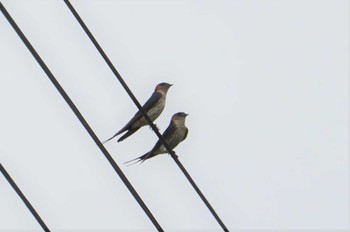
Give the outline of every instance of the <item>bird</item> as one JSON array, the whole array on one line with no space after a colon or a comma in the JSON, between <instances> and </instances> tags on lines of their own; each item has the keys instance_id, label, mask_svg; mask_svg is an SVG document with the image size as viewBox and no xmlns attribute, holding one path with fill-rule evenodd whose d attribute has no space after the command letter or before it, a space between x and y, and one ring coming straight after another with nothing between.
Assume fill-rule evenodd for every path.
<instances>
[{"instance_id":1,"label":"bird","mask_svg":"<svg viewBox=\"0 0 350 232\"><path fill-rule=\"evenodd\" d=\"M169 89L172 85L164 82L157 85L152 95L151 96L142 107L152 121L155 121L165 108L166 96ZM119 131L110 138L104 141L103 144L111 140L115 137L121 134L126 131L127 131L123 136L118 139L118 143L122 141L134 133L142 127L148 124L147 120L145 118L140 110L139 110L127 124Z\"/></svg>"},{"instance_id":2,"label":"bird","mask_svg":"<svg viewBox=\"0 0 350 232\"><path fill-rule=\"evenodd\" d=\"M162 136L171 149L173 149L181 142L186 139L186 138L188 134L188 129L185 125L185 119L189 115L183 112L178 112L172 116L171 120L169 125L162 135ZM166 149L161 140L158 140L154 147L148 152L145 154L135 159L125 162L125 164L135 161L137 161L132 164L139 162L142 163L146 160L160 154L168 153L167 149Z\"/></svg>"}]
</instances>

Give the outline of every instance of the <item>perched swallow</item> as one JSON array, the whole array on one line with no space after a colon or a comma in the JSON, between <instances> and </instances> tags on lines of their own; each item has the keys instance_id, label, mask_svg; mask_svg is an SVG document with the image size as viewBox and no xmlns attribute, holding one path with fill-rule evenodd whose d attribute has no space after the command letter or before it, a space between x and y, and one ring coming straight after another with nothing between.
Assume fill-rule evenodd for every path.
<instances>
[{"instance_id":1,"label":"perched swallow","mask_svg":"<svg viewBox=\"0 0 350 232\"><path fill-rule=\"evenodd\" d=\"M188 115L188 114L181 112L174 114L172 117L169 125L162 135L166 142L169 146L172 150L173 149L181 142L185 139L186 139L188 133L188 129L185 125L185 119ZM142 162L141 163L150 158L160 154L168 153L167 149L166 149L163 144L159 139L158 141L152 149L152 150L141 156L135 159L131 160L125 163L129 163L133 161L137 161L134 163L140 162Z\"/></svg>"},{"instance_id":2,"label":"perched swallow","mask_svg":"<svg viewBox=\"0 0 350 232\"><path fill-rule=\"evenodd\" d=\"M154 93L142 107L150 118L152 122L157 119L160 114L161 114L165 107L166 97L168 90L172 85L167 83L161 83L156 86ZM106 143L123 132L128 131L123 136L118 139L118 142L120 142L134 133L139 129L144 126L148 124L141 111L138 111L130 121L118 132L110 138L102 143Z\"/></svg>"}]
</instances>

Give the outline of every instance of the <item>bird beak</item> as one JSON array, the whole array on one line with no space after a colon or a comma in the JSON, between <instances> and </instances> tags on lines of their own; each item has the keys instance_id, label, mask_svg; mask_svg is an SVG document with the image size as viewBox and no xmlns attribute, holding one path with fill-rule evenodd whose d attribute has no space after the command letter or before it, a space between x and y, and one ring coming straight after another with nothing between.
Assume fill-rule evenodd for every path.
<instances>
[{"instance_id":1,"label":"bird beak","mask_svg":"<svg viewBox=\"0 0 350 232\"><path fill-rule=\"evenodd\" d=\"M187 116L190 114L185 114L187 118Z\"/></svg>"},{"instance_id":2,"label":"bird beak","mask_svg":"<svg viewBox=\"0 0 350 232\"><path fill-rule=\"evenodd\" d=\"M171 86L173 86L173 84L168 84Z\"/></svg>"}]
</instances>

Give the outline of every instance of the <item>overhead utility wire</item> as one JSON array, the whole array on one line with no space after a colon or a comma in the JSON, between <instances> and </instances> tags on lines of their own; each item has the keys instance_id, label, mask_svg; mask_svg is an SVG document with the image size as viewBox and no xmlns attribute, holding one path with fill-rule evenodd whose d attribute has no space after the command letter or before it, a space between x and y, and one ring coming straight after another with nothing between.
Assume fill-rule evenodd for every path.
<instances>
[{"instance_id":1,"label":"overhead utility wire","mask_svg":"<svg viewBox=\"0 0 350 232\"><path fill-rule=\"evenodd\" d=\"M228 230L218 215L203 194L193 180L182 164L179 160L178 157L172 149L171 149L162 136L159 131L140 104L123 79L114 66L104 51L95 38L86 25L72 5L69 0L63 0L72 13L75 17L90 39L103 58L114 74L126 91L132 100L143 115L164 146L182 171L193 187L203 201L206 205L214 217L220 225L224 231L228 231Z\"/></svg>"},{"instance_id":2,"label":"overhead utility wire","mask_svg":"<svg viewBox=\"0 0 350 232\"><path fill-rule=\"evenodd\" d=\"M48 232L50 231L49 229L44 222L37 212L28 200L24 195L17 185L6 170L0 162L0 171L4 176L14 190L24 203L28 209L34 217L38 223L39 223L43 230ZM1 1L0 4L1 6Z\"/></svg>"},{"instance_id":3,"label":"overhead utility wire","mask_svg":"<svg viewBox=\"0 0 350 232\"><path fill-rule=\"evenodd\" d=\"M106 158L119 176L135 199L139 204L158 231L164 231L159 224L136 191L128 180L127 178L108 152L103 145L75 105L54 76L44 62L25 36L12 18L4 7L0 1L0 8L2 12L13 28L34 57L46 74L56 88L79 120Z\"/></svg>"}]
</instances>

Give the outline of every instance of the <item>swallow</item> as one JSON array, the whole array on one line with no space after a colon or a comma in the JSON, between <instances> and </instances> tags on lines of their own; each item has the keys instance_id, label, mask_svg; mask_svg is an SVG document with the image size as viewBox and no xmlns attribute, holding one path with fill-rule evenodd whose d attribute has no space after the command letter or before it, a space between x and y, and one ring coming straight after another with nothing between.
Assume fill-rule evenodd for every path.
<instances>
[{"instance_id":1,"label":"swallow","mask_svg":"<svg viewBox=\"0 0 350 232\"><path fill-rule=\"evenodd\" d=\"M188 115L188 114L181 112L174 114L172 117L169 125L162 135L166 142L169 146L172 150L173 149L181 142L186 139L186 138L188 134L188 129L185 125L185 120ZM168 153L168 151L160 140L158 140L158 141L155 145L150 151L143 155L135 159L125 162L125 164L130 162L137 161L133 163L136 163L140 162L142 163L146 160L160 154Z\"/></svg>"},{"instance_id":2,"label":"swallow","mask_svg":"<svg viewBox=\"0 0 350 232\"><path fill-rule=\"evenodd\" d=\"M152 121L155 121L165 108L166 98L167 93L172 84L164 83L159 83L156 87L152 95L142 107ZM142 127L149 124L148 123L141 111L138 111L130 121L119 131L110 138L102 142L105 143L124 132L127 131L123 136L118 139L118 143L122 141L134 133Z\"/></svg>"}]
</instances>

